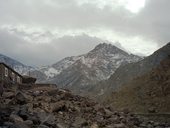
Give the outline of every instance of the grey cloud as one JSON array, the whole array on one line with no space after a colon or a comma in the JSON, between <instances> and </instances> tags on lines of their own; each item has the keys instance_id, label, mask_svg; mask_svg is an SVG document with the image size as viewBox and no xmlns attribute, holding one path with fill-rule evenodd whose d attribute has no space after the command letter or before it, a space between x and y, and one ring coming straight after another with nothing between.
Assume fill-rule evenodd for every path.
<instances>
[{"instance_id":1,"label":"grey cloud","mask_svg":"<svg viewBox=\"0 0 170 128\"><path fill-rule=\"evenodd\" d=\"M54 27L69 28L75 29L76 28L84 28L97 26L97 27L114 25L115 26L119 25L124 22L124 21L126 17L129 13L124 9L123 8L112 11L110 6L106 6L102 9L100 9L95 6L90 4L86 4L83 6L78 6L74 0L67 1L57 0L55 1L56 5L51 6L44 2L45 0L41 1L39 0L35 1L31 0L28 3L27 0L23 1L19 0L19 2L14 1L10 2L5 2L1 4L2 8L1 7L2 21L3 19L8 23L20 23L41 25Z\"/></svg>"},{"instance_id":2,"label":"grey cloud","mask_svg":"<svg viewBox=\"0 0 170 128\"><path fill-rule=\"evenodd\" d=\"M156 44L160 47L169 41L170 34L168 29L170 28L170 16L168 15L170 2L169 0L146 0L146 6L137 14L133 14L121 6L117 7L116 9L112 10L111 6L107 5L100 9L94 4L87 3L79 7L75 0L9 0L0 0L0 26L11 24L15 26L16 25L23 25L36 26L41 27L50 31L51 29L74 30L78 29L83 30L86 35L86 29L97 28L102 28L114 31L130 38L133 37L139 37L145 40L150 40ZM99 43L100 43L100 39L94 38L89 37L85 35L79 36L77 37L65 36L61 38L53 40L47 44L35 44L27 42L20 37L23 33L16 35L10 35L9 33L1 31L0 35L1 45L0 51L10 55L14 57L17 57L29 64L48 64L58 60L66 56L75 55L80 54L86 52L94 46ZM121 44L127 42L120 42ZM138 42L135 43L140 45Z\"/></svg>"},{"instance_id":3,"label":"grey cloud","mask_svg":"<svg viewBox=\"0 0 170 128\"><path fill-rule=\"evenodd\" d=\"M168 32L170 17L168 16L170 1L166 0L146 0L146 5L140 13L136 14L132 14L128 11L122 7L119 7L113 11L110 6L106 6L102 9L97 8L94 4L86 4L82 6L78 6L75 0L43 0L14 0L12 1L8 0L0 1L0 9L1 21L0 19L1 24L7 23L12 24L31 24L39 26L48 27L54 28L54 27L70 29L86 29L92 27L103 27L119 32L123 33L128 36L141 36L148 39L153 40L158 43L161 42L166 43L169 39L170 35Z\"/></svg>"},{"instance_id":4,"label":"grey cloud","mask_svg":"<svg viewBox=\"0 0 170 128\"><path fill-rule=\"evenodd\" d=\"M76 36L77 37L68 36L53 40L53 41L49 43L37 44L31 43L24 40L20 38L13 34L9 34L9 33L4 31L0 31L0 44L1 48L0 49L0 53L7 55L24 63L30 65L36 66L43 65L47 65L52 64L58 61L63 58L68 56L72 56L86 53L87 52L97 45L98 43L102 43L102 40L95 38L90 37L86 35Z\"/></svg>"},{"instance_id":5,"label":"grey cloud","mask_svg":"<svg viewBox=\"0 0 170 128\"><path fill-rule=\"evenodd\" d=\"M142 36L147 37L150 39L155 41L160 45L162 45L168 42L169 42L170 38L170 32L169 34L168 29L170 26L170 17L168 14L169 10L170 11L169 7L170 3L170 1L166 0L148 0L145 7L137 16L132 19L132 23L133 24L127 23L131 25L130 27L134 29L131 29L130 33L135 33L139 35L144 35Z\"/></svg>"},{"instance_id":6,"label":"grey cloud","mask_svg":"<svg viewBox=\"0 0 170 128\"><path fill-rule=\"evenodd\" d=\"M118 41L114 43L114 45L121 49L130 53L131 52L126 50L128 49L126 49L122 46L120 42L119 43Z\"/></svg>"}]
</instances>

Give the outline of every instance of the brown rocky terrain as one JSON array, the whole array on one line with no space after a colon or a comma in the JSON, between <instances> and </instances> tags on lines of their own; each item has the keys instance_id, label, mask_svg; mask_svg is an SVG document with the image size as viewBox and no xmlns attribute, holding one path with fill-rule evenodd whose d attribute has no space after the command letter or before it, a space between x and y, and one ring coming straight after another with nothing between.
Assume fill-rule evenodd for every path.
<instances>
[{"instance_id":1,"label":"brown rocky terrain","mask_svg":"<svg viewBox=\"0 0 170 128\"><path fill-rule=\"evenodd\" d=\"M160 65L156 68L155 68L150 72L140 77L138 77L130 82L124 85L121 89L116 92L112 92L112 96L108 97L108 101L107 102L112 104L115 108L120 109L127 108L134 112L143 113L160 113L169 114L170 112L170 64L170 55L168 58L162 61Z\"/></svg>"},{"instance_id":2,"label":"brown rocky terrain","mask_svg":"<svg viewBox=\"0 0 170 128\"><path fill-rule=\"evenodd\" d=\"M125 110L122 112L115 111L109 106L105 107L87 98L82 97L77 95L73 95L72 93L67 90L59 89L54 85L20 85L18 86L14 86L6 88L4 90L3 96L1 97L0 104L0 128L168 128L170 125L163 123L159 123L147 120L147 119L136 116L132 114Z\"/></svg>"}]
</instances>

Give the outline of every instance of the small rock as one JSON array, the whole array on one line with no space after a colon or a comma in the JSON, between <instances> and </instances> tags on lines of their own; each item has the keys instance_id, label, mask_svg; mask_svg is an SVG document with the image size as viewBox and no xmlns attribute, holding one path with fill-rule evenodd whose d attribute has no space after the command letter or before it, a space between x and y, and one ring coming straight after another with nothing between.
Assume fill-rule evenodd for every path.
<instances>
[{"instance_id":1,"label":"small rock","mask_svg":"<svg viewBox=\"0 0 170 128\"><path fill-rule=\"evenodd\" d=\"M39 91L35 91L34 93L33 91L33 96L39 96L41 92Z\"/></svg>"},{"instance_id":2,"label":"small rock","mask_svg":"<svg viewBox=\"0 0 170 128\"><path fill-rule=\"evenodd\" d=\"M19 128L31 128L29 127L25 124L22 122L18 123L16 123L16 127ZM11 128L11 127L10 126L10 128Z\"/></svg>"},{"instance_id":3,"label":"small rock","mask_svg":"<svg viewBox=\"0 0 170 128\"><path fill-rule=\"evenodd\" d=\"M60 124L57 124L57 128L66 128Z\"/></svg>"},{"instance_id":4,"label":"small rock","mask_svg":"<svg viewBox=\"0 0 170 128\"><path fill-rule=\"evenodd\" d=\"M100 127L96 124L98 123L94 123L89 127L92 128L98 128Z\"/></svg>"},{"instance_id":5,"label":"small rock","mask_svg":"<svg viewBox=\"0 0 170 128\"><path fill-rule=\"evenodd\" d=\"M115 124L114 123L113 128L126 128L125 124L121 123L119 124Z\"/></svg>"},{"instance_id":6,"label":"small rock","mask_svg":"<svg viewBox=\"0 0 170 128\"><path fill-rule=\"evenodd\" d=\"M147 128L154 128L154 126L150 124L149 125L148 123Z\"/></svg>"},{"instance_id":7,"label":"small rock","mask_svg":"<svg viewBox=\"0 0 170 128\"><path fill-rule=\"evenodd\" d=\"M38 128L50 128L48 126L44 125L39 125Z\"/></svg>"},{"instance_id":8,"label":"small rock","mask_svg":"<svg viewBox=\"0 0 170 128\"><path fill-rule=\"evenodd\" d=\"M61 115L63 115L63 112L59 111L58 113Z\"/></svg>"},{"instance_id":9,"label":"small rock","mask_svg":"<svg viewBox=\"0 0 170 128\"><path fill-rule=\"evenodd\" d=\"M65 103L61 101L62 102L57 102L53 104L51 104L51 111L54 112L65 111L66 110Z\"/></svg>"},{"instance_id":10,"label":"small rock","mask_svg":"<svg viewBox=\"0 0 170 128\"><path fill-rule=\"evenodd\" d=\"M97 115L94 119L96 120L94 121L101 122L104 120L104 117L101 115Z\"/></svg>"},{"instance_id":11,"label":"small rock","mask_svg":"<svg viewBox=\"0 0 170 128\"><path fill-rule=\"evenodd\" d=\"M25 123L25 124L29 126L33 125L33 121L29 120L27 120L23 122Z\"/></svg>"},{"instance_id":12,"label":"small rock","mask_svg":"<svg viewBox=\"0 0 170 128\"><path fill-rule=\"evenodd\" d=\"M109 125L105 126L105 128L113 128L113 126L112 125Z\"/></svg>"},{"instance_id":13,"label":"small rock","mask_svg":"<svg viewBox=\"0 0 170 128\"><path fill-rule=\"evenodd\" d=\"M83 118L79 117L77 117L76 116L75 121L73 124L74 127L87 126L88 125L87 121Z\"/></svg>"},{"instance_id":14,"label":"small rock","mask_svg":"<svg viewBox=\"0 0 170 128\"><path fill-rule=\"evenodd\" d=\"M116 123L120 123L120 119L116 116L112 117L108 119L110 122Z\"/></svg>"},{"instance_id":15,"label":"small rock","mask_svg":"<svg viewBox=\"0 0 170 128\"><path fill-rule=\"evenodd\" d=\"M4 98L8 98L11 99L16 95L12 92L4 92L3 95Z\"/></svg>"},{"instance_id":16,"label":"small rock","mask_svg":"<svg viewBox=\"0 0 170 128\"><path fill-rule=\"evenodd\" d=\"M148 110L149 113L156 113L157 112L155 107L150 107Z\"/></svg>"},{"instance_id":17,"label":"small rock","mask_svg":"<svg viewBox=\"0 0 170 128\"><path fill-rule=\"evenodd\" d=\"M74 107L74 110L78 112L80 112L82 110L78 107Z\"/></svg>"},{"instance_id":18,"label":"small rock","mask_svg":"<svg viewBox=\"0 0 170 128\"><path fill-rule=\"evenodd\" d=\"M27 120L29 117L29 115L26 107L24 106L19 110L18 114L21 118L22 117L23 120Z\"/></svg>"},{"instance_id":19,"label":"small rock","mask_svg":"<svg viewBox=\"0 0 170 128\"><path fill-rule=\"evenodd\" d=\"M46 124L44 125L55 127L56 126L55 121L55 116L51 114L43 113L38 113L38 116L42 124Z\"/></svg>"},{"instance_id":20,"label":"small rock","mask_svg":"<svg viewBox=\"0 0 170 128\"><path fill-rule=\"evenodd\" d=\"M18 92L15 97L17 103L21 105L26 104L28 100L24 94L20 92Z\"/></svg>"},{"instance_id":21,"label":"small rock","mask_svg":"<svg viewBox=\"0 0 170 128\"><path fill-rule=\"evenodd\" d=\"M11 128L16 128L12 122L4 122L3 125L7 127L4 128L8 127L6 128L10 127L8 128L13 127ZM3 128L3 127L2 126L2 128Z\"/></svg>"},{"instance_id":22,"label":"small rock","mask_svg":"<svg viewBox=\"0 0 170 128\"><path fill-rule=\"evenodd\" d=\"M110 110L106 109L104 109L105 113L107 117L111 117L113 114Z\"/></svg>"},{"instance_id":23,"label":"small rock","mask_svg":"<svg viewBox=\"0 0 170 128\"><path fill-rule=\"evenodd\" d=\"M4 99L4 104L14 104L14 101L10 99Z\"/></svg>"},{"instance_id":24,"label":"small rock","mask_svg":"<svg viewBox=\"0 0 170 128\"><path fill-rule=\"evenodd\" d=\"M29 116L28 120L32 120L34 125L39 125L40 123L40 121L38 117L34 116L30 117Z\"/></svg>"},{"instance_id":25,"label":"small rock","mask_svg":"<svg viewBox=\"0 0 170 128\"><path fill-rule=\"evenodd\" d=\"M20 122L23 122L23 119L17 115L13 114L12 115L11 113L10 118L14 123Z\"/></svg>"}]
</instances>

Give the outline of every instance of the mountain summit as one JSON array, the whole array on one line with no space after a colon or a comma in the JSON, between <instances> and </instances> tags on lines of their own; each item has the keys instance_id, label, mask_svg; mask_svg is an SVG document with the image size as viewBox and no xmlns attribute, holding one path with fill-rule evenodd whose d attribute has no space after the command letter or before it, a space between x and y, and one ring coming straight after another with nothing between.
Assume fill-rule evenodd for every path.
<instances>
[{"instance_id":1,"label":"mountain summit","mask_svg":"<svg viewBox=\"0 0 170 128\"><path fill-rule=\"evenodd\" d=\"M126 52L122 50L111 44L103 43L102 43L98 45L91 51L88 53L100 53L98 52L102 53L101 52L104 54L114 54L118 53L127 54Z\"/></svg>"},{"instance_id":2,"label":"mountain summit","mask_svg":"<svg viewBox=\"0 0 170 128\"><path fill-rule=\"evenodd\" d=\"M86 87L87 85L92 84L93 84L102 80L104 80L110 77L110 75L114 73L117 68L122 64L134 62L139 61L141 58L137 56L130 54L129 54L113 45L105 43L103 43L98 45L92 50L86 54L85 54L78 56L68 57L50 66L44 67L31 73L32 76L38 76L39 82L44 82L44 78L46 83L47 82L54 83L61 87L66 87L73 90L79 91Z\"/></svg>"}]
</instances>

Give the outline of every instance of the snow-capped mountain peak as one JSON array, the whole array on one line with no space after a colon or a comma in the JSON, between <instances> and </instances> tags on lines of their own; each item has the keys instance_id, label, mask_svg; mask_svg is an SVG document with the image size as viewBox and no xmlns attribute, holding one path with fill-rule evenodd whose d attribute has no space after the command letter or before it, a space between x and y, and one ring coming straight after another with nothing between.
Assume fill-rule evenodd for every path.
<instances>
[{"instance_id":1,"label":"snow-capped mountain peak","mask_svg":"<svg viewBox=\"0 0 170 128\"><path fill-rule=\"evenodd\" d=\"M39 80L44 82L44 81L48 82L55 83L60 86L65 86L70 87L77 86L81 87L86 85L90 83L95 83L99 81L104 80L110 77L121 64L126 63L135 62L141 59L140 57L130 54L129 54L122 50L111 44L110 44L103 43L98 45L92 50L86 54L70 57L65 58L62 60L50 66L45 67L37 71L32 72L32 75L37 77L38 75ZM42 73L43 74L43 80L42 78Z\"/></svg>"}]
</instances>

